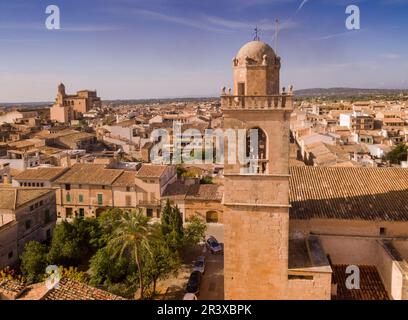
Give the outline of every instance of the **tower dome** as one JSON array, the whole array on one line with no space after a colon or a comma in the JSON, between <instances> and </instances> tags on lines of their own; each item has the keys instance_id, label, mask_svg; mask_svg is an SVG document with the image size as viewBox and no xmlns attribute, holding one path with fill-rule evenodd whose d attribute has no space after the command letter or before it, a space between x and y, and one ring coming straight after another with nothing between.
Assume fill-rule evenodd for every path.
<instances>
[{"instance_id":1,"label":"tower dome","mask_svg":"<svg viewBox=\"0 0 408 320\"><path fill-rule=\"evenodd\" d=\"M245 64L246 61L250 63L257 64L262 64L265 59L265 56L268 61L274 61L277 57L273 49L267 44L263 42L258 40L254 40L247 43L240 49L236 56L237 61L239 65Z\"/></svg>"},{"instance_id":2,"label":"tower dome","mask_svg":"<svg viewBox=\"0 0 408 320\"><path fill-rule=\"evenodd\" d=\"M247 96L268 95L272 95L279 94L279 76L281 64L280 59L269 45L259 40L255 40L247 43L239 50L236 56L233 60L234 86L234 95L240 96L249 95Z\"/></svg>"}]
</instances>

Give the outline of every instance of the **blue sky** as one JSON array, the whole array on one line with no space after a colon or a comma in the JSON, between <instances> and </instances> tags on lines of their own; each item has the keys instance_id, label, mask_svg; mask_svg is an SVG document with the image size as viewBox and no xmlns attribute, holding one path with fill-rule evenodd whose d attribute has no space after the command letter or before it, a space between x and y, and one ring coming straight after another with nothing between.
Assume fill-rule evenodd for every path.
<instances>
[{"instance_id":1,"label":"blue sky","mask_svg":"<svg viewBox=\"0 0 408 320\"><path fill-rule=\"evenodd\" d=\"M102 99L174 97L218 95L221 87L231 85L231 61L241 46L253 38L253 28L258 24L261 39L273 46L274 20L279 17L281 24L277 51L282 58L281 85L293 84L295 89L326 87L408 88L408 0L180 0L0 0L0 102L50 101L54 99L57 85L61 80L65 83L68 92L84 89L97 89ZM350 4L359 5L361 12L361 30L349 31L345 28L345 7ZM50 4L58 5L61 12L61 30L47 30L44 24L46 19L45 8Z\"/></svg>"}]
</instances>

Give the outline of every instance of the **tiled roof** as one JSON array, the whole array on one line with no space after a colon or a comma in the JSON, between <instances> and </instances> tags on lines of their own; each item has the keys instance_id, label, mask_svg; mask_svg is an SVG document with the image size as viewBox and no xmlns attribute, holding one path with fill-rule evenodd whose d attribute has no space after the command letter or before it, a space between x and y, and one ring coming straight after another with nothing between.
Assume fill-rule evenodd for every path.
<instances>
[{"instance_id":1,"label":"tiled roof","mask_svg":"<svg viewBox=\"0 0 408 320\"><path fill-rule=\"evenodd\" d=\"M164 192L163 197L170 197L174 199L184 199L187 194L190 187L191 186L187 185L182 181L177 181L168 185L166 188Z\"/></svg>"},{"instance_id":2,"label":"tiled roof","mask_svg":"<svg viewBox=\"0 0 408 320\"><path fill-rule=\"evenodd\" d=\"M18 282L13 280L6 279L1 281L0 282L0 297L3 295L7 297L9 299L14 299L19 295L20 295L25 288L26 287L22 284Z\"/></svg>"},{"instance_id":3,"label":"tiled roof","mask_svg":"<svg viewBox=\"0 0 408 320\"><path fill-rule=\"evenodd\" d=\"M35 189L13 188L0 188L0 209L13 210L23 205L28 202L32 201L52 191L48 189Z\"/></svg>"},{"instance_id":4,"label":"tiled roof","mask_svg":"<svg viewBox=\"0 0 408 320\"><path fill-rule=\"evenodd\" d=\"M26 147L33 146L39 143L41 143L41 140L39 139L37 139L33 138L35 139L30 139L17 141L15 142L9 143L9 146L12 148L16 148L18 149Z\"/></svg>"},{"instance_id":5,"label":"tiled roof","mask_svg":"<svg viewBox=\"0 0 408 320\"><path fill-rule=\"evenodd\" d=\"M221 189L222 189L219 185L213 184L193 184L189 189L186 198L189 199L209 200L220 201L222 198L222 193Z\"/></svg>"},{"instance_id":6,"label":"tiled roof","mask_svg":"<svg viewBox=\"0 0 408 320\"><path fill-rule=\"evenodd\" d=\"M26 189L16 188L17 190L17 200L16 207L18 207L26 203L34 200L48 193L53 192L52 190L46 189Z\"/></svg>"},{"instance_id":7,"label":"tiled roof","mask_svg":"<svg viewBox=\"0 0 408 320\"><path fill-rule=\"evenodd\" d=\"M115 124L112 126L128 127L136 125L135 121L132 119L130 120L125 120Z\"/></svg>"},{"instance_id":8,"label":"tiled roof","mask_svg":"<svg viewBox=\"0 0 408 320\"><path fill-rule=\"evenodd\" d=\"M338 219L392 221L408 221L408 169L396 168L317 167L290 167L290 200L291 204L290 219Z\"/></svg>"},{"instance_id":9,"label":"tiled roof","mask_svg":"<svg viewBox=\"0 0 408 320\"><path fill-rule=\"evenodd\" d=\"M138 178L139 177L143 177L158 178L162 176L165 171L167 167L166 165L157 165L143 164L137 173Z\"/></svg>"},{"instance_id":10,"label":"tiled roof","mask_svg":"<svg viewBox=\"0 0 408 320\"><path fill-rule=\"evenodd\" d=\"M50 134L45 131L44 135L42 132L43 137L47 139L53 139L69 135L78 133L78 131L70 129L64 129Z\"/></svg>"},{"instance_id":11,"label":"tiled roof","mask_svg":"<svg viewBox=\"0 0 408 320\"><path fill-rule=\"evenodd\" d=\"M42 180L51 181L58 177L63 173L69 169L66 168L57 167L53 168L42 168L28 169L22 172L13 178L16 180Z\"/></svg>"},{"instance_id":12,"label":"tiled roof","mask_svg":"<svg viewBox=\"0 0 408 320\"><path fill-rule=\"evenodd\" d=\"M11 188L9 189L0 189L0 209L14 210L15 209L16 197L16 190Z\"/></svg>"},{"instance_id":13,"label":"tiled roof","mask_svg":"<svg viewBox=\"0 0 408 320\"><path fill-rule=\"evenodd\" d=\"M66 150L67 149L58 148L49 146L46 146L38 148L41 153L43 154L50 155L54 155L62 152Z\"/></svg>"},{"instance_id":14,"label":"tiled roof","mask_svg":"<svg viewBox=\"0 0 408 320\"><path fill-rule=\"evenodd\" d=\"M360 275L360 289L348 289L346 286L346 280L351 274L346 272L347 265L332 265L333 274L332 275L332 283L337 284L337 295L332 297L334 300L390 300L382 282L379 274L375 266L371 266L359 265Z\"/></svg>"},{"instance_id":15,"label":"tiled roof","mask_svg":"<svg viewBox=\"0 0 408 320\"><path fill-rule=\"evenodd\" d=\"M135 184L135 172L129 171L125 171L117 178L113 184L113 186L123 187L134 186Z\"/></svg>"},{"instance_id":16,"label":"tiled roof","mask_svg":"<svg viewBox=\"0 0 408 320\"><path fill-rule=\"evenodd\" d=\"M382 120L383 122L398 123L405 123L405 121L399 118L383 118Z\"/></svg>"},{"instance_id":17,"label":"tiled roof","mask_svg":"<svg viewBox=\"0 0 408 320\"><path fill-rule=\"evenodd\" d=\"M91 164L75 164L73 167L56 180L56 183L61 184L80 184L103 185L111 185L123 172L123 170L113 169L106 169L105 165Z\"/></svg>"},{"instance_id":18,"label":"tiled roof","mask_svg":"<svg viewBox=\"0 0 408 320\"><path fill-rule=\"evenodd\" d=\"M60 137L60 141L74 142L79 141L81 140L95 137L95 134L84 132L77 132L72 134Z\"/></svg>"},{"instance_id":19,"label":"tiled roof","mask_svg":"<svg viewBox=\"0 0 408 320\"><path fill-rule=\"evenodd\" d=\"M64 278L60 280L58 288L50 289L41 300L126 300L119 296L115 295L103 290L92 287L87 285L67 278Z\"/></svg>"},{"instance_id":20,"label":"tiled roof","mask_svg":"<svg viewBox=\"0 0 408 320\"><path fill-rule=\"evenodd\" d=\"M221 201L223 193L222 186L215 184L194 184L188 185L181 181L177 181L169 185L168 185L163 195L164 198L182 199L199 200L217 201Z\"/></svg>"}]
</instances>

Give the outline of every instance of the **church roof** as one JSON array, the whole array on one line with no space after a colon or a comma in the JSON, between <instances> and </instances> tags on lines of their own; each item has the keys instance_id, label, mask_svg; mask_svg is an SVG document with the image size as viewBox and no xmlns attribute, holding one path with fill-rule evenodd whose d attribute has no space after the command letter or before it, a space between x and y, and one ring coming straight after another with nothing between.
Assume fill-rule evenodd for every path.
<instances>
[{"instance_id":1,"label":"church roof","mask_svg":"<svg viewBox=\"0 0 408 320\"><path fill-rule=\"evenodd\" d=\"M290 214L290 219L333 219L356 220L399 221L408 221L408 169L398 168L373 168L351 167L290 167L290 201L291 205Z\"/></svg>"}]
</instances>

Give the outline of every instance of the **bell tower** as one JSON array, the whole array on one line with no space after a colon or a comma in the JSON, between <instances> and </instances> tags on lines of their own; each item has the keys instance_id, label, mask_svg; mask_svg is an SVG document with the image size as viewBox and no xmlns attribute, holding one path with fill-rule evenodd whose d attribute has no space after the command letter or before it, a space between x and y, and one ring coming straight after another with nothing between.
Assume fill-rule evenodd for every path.
<instances>
[{"instance_id":1,"label":"bell tower","mask_svg":"<svg viewBox=\"0 0 408 320\"><path fill-rule=\"evenodd\" d=\"M249 299L285 299L288 281L288 244L289 222L289 116L293 109L292 98L292 89L280 92L279 82L280 60L270 46L258 39L244 45L233 60L233 71L234 85L233 92L223 89L221 96L221 104L224 115L224 130L231 129L239 136L238 131L256 129L258 140L257 154L251 156L251 166L237 159L232 164L228 162L229 140L225 139L224 166L225 182L223 203L224 207L224 291L226 300Z\"/></svg>"},{"instance_id":2,"label":"bell tower","mask_svg":"<svg viewBox=\"0 0 408 320\"><path fill-rule=\"evenodd\" d=\"M65 86L63 83L60 83L58 87L57 94L57 100L56 98L58 104L63 105L64 99L66 95Z\"/></svg>"}]
</instances>

